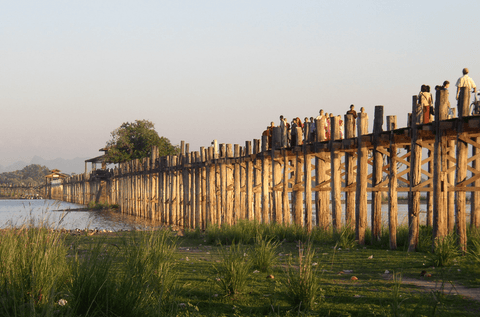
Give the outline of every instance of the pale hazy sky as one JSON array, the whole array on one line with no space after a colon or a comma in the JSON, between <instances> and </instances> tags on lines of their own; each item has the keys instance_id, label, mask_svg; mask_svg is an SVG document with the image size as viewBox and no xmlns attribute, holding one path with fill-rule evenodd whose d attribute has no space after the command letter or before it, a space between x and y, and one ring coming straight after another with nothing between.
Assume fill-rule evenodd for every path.
<instances>
[{"instance_id":1,"label":"pale hazy sky","mask_svg":"<svg viewBox=\"0 0 480 317\"><path fill-rule=\"evenodd\" d=\"M463 67L468 67L472 78L480 85L480 1L367 1L260 1L120 1L85 0L77 1L8 1L0 0L0 165L6 166L20 159L29 162L35 154L47 159L97 156L110 137L110 132L125 122L143 118L154 122L157 132L177 144L184 139L194 151L216 139L221 143L241 144L259 137L271 120L277 122L281 113L288 118L317 116L320 107L335 114L344 114L352 103L367 110L372 126L374 105L385 105L385 115L398 115L398 126L405 126L413 95L418 94L421 84L437 85L448 79L454 85ZM455 102L453 86L450 90L452 106Z\"/></svg>"}]
</instances>

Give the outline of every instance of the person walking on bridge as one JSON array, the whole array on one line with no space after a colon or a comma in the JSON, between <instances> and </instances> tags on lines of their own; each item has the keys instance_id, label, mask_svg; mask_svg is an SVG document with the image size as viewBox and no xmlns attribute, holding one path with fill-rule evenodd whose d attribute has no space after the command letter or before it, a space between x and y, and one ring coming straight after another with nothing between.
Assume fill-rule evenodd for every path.
<instances>
[{"instance_id":1,"label":"person walking on bridge","mask_svg":"<svg viewBox=\"0 0 480 317\"><path fill-rule=\"evenodd\" d=\"M465 87L470 91L470 89L474 89L471 91L474 93L476 93L476 86L473 80L468 75L469 71L468 68L464 68L463 71L463 76L458 79L456 85L457 87L456 100L458 100L460 91L460 88Z\"/></svg>"}]
</instances>

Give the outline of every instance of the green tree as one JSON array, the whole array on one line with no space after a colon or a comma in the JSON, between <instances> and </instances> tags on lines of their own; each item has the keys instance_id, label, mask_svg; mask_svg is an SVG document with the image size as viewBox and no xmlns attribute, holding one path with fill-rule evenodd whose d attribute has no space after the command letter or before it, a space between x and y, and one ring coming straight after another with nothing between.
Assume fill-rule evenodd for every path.
<instances>
[{"instance_id":1,"label":"green tree","mask_svg":"<svg viewBox=\"0 0 480 317\"><path fill-rule=\"evenodd\" d=\"M161 156L177 154L179 153L179 147L171 144L170 140L164 137L160 137L154 128L154 124L147 120L137 120L131 123L129 122L124 123L118 128L111 132L112 139L107 143L108 152L106 154L106 160L110 163L117 163L129 161L134 159L138 159L151 156L152 146L157 146L159 150L159 155Z\"/></svg>"},{"instance_id":2,"label":"green tree","mask_svg":"<svg viewBox=\"0 0 480 317\"><path fill-rule=\"evenodd\" d=\"M23 184L28 185L34 185L34 186L42 184L45 182L45 176L50 174L50 170L46 167L35 164L32 164L25 167L21 170L14 171L10 172L0 173L0 184L4 184L21 185Z\"/></svg>"}]
</instances>

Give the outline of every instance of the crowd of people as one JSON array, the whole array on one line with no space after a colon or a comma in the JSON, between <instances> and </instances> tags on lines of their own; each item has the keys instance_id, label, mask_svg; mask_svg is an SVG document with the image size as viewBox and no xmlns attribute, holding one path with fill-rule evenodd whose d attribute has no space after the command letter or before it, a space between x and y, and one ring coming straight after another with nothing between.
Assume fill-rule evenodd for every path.
<instances>
[{"instance_id":1,"label":"crowd of people","mask_svg":"<svg viewBox=\"0 0 480 317\"><path fill-rule=\"evenodd\" d=\"M325 113L322 108L317 117L305 117L303 121L298 117L294 118L290 123L282 114L280 117L280 122L278 126L281 132L281 147L293 147L302 145L304 143L310 143L330 140L331 136L331 122L334 117L333 113ZM417 99L419 105L417 116L418 119L417 124L423 124L432 122L434 118L433 96L429 85L422 85ZM458 79L456 85L457 88L456 97L458 101L460 90L464 86L476 94L476 86L473 80L468 76L469 70L465 67L463 70L463 76ZM268 148L272 148L273 132L275 125L273 121L261 135L267 136ZM353 103L345 114L353 116L354 130L357 116ZM437 90L443 90L447 91L447 101L448 99L448 90L450 83L449 81L444 81L443 85L434 87ZM339 122L340 139L344 139L344 120L340 117ZM317 126L323 123L324 130L317 132ZM450 108L450 103L448 103L449 113L449 118L453 117L453 112ZM363 106L360 112L364 112Z\"/></svg>"},{"instance_id":2,"label":"crowd of people","mask_svg":"<svg viewBox=\"0 0 480 317\"><path fill-rule=\"evenodd\" d=\"M434 106L433 97L430 91L430 86L426 85L422 85L417 99L418 104L419 104L417 116L418 120L417 124L422 124L429 123L434 121ZM472 93L476 93L476 86L473 80L468 75L469 71L468 68L464 68L462 72L463 72L463 76L458 79L456 83L457 90L456 93L456 100L458 100L461 87L466 87L469 91L472 90ZM447 93L447 101L448 99L448 89L450 85L450 81L444 81L444 83L440 86L435 87L436 90L445 90ZM453 110L450 106L450 102L448 102L448 118L453 118Z\"/></svg>"},{"instance_id":3,"label":"crowd of people","mask_svg":"<svg viewBox=\"0 0 480 317\"><path fill-rule=\"evenodd\" d=\"M295 118L289 123L287 119L282 114L280 117L280 122L278 126L281 132L281 147L293 147L302 145L304 143L312 143L320 140L316 139L319 134L321 140L330 140L331 136L331 122L334 117L334 113L325 113L323 109L321 109L317 117L305 117L303 121L298 117ZM271 122L270 127L269 125L262 135L267 137L268 147L272 148L273 130L275 127L275 123ZM343 118L339 118L339 125L340 139L343 139L344 135L344 122ZM352 115L355 121L357 117L357 113L354 108L354 105L351 105L349 110L345 113L348 115ZM323 120L323 130L317 133L317 127Z\"/></svg>"}]
</instances>

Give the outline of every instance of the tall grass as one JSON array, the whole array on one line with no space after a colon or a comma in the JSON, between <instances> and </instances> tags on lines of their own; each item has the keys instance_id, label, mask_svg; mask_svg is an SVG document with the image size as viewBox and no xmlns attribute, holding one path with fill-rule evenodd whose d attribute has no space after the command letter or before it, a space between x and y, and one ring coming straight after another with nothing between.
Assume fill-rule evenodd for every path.
<instances>
[{"instance_id":1,"label":"tall grass","mask_svg":"<svg viewBox=\"0 0 480 317\"><path fill-rule=\"evenodd\" d=\"M480 264L480 228L470 228L467 230L468 238L468 250L467 254L470 260L475 263Z\"/></svg>"},{"instance_id":2,"label":"tall grass","mask_svg":"<svg viewBox=\"0 0 480 317\"><path fill-rule=\"evenodd\" d=\"M320 285L317 271L319 266L314 265L314 260L315 252L310 242L305 245L300 243L299 249L298 266L290 263L286 273L287 273L286 291L287 297L291 305L296 309L300 311L306 310L310 310L314 307L316 302L320 301L323 291Z\"/></svg>"},{"instance_id":3,"label":"tall grass","mask_svg":"<svg viewBox=\"0 0 480 317\"><path fill-rule=\"evenodd\" d=\"M102 239L98 239L95 243L89 245L88 249L82 250L75 249L75 254L73 259L70 263L71 270L70 283L70 293L72 298L70 306L72 306L75 313L84 316L94 316L103 312L108 313L114 311L111 303L112 299L116 294L116 273L114 266L119 254L119 250L112 245L108 244Z\"/></svg>"},{"instance_id":4,"label":"tall grass","mask_svg":"<svg viewBox=\"0 0 480 317\"><path fill-rule=\"evenodd\" d=\"M53 308L58 300L65 296L64 291L68 276L68 268L66 260L67 249L61 235L46 228L34 228L26 226L18 229L13 228L1 231L0 244L0 316L24 316L47 315L52 312Z\"/></svg>"},{"instance_id":5,"label":"tall grass","mask_svg":"<svg viewBox=\"0 0 480 317\"><path fill-rule=\"evenodd\" d=\"M436 267L441 267L448 266L452 265L454 260L460 255L460 252L457 243L457 239L455 234L451 233L444 237L437 239L434 244L433 252L429 254L428 258L431 264Z\"/></svg>"},{"instance_id":6,"label":"tall grass","mask_svg":"<svg viewBox=\"0 0 480 317\"><path fill-rule=\"evenodd\" d=\"M214 265L217 275L216 281L226 295L234 295L242 293L244 290L249 276L251 272L252 264L247 258L246 249L242 244L233 242L230 247L226 246L220 247L219 252L221 262Z\"/></svg>"},{"instance_id":7,"label":"tall grass","mask_svg":"<svg viewBox=\"0 0 480 317\"><path fill-rule=\"evenodd\" d=\"M81 315L94 315L133 316L146 315L164 311L169 308L169 303L175 290L176 275L173 271L175 264L173 257L176 247L176 241L169 231L149 231L147 232L134 232L119 245L112 245L100 239L82 256L77 253L72 266L72 284L71 291L74 302L75 312Z\"/></svg>"},{"instance_id":8,"label":"tall grass","mask_svg":"<svg viewBox=\"0 0 480 317\"><path fill-rule=\"evenodd\" d=\"M83 249L79 249L75 240L70 246L74 249L69 253L69 247L62 234L47 227L34 227L26 226L18 229L14 228L0 231L0 316L143 316L168 314L176 289L176 275L174 271L175 263L173 256L176 249L176 241L169 231L134 232L117 245L99 237L90 244L82 242Z\"/></svg>"},{"instance_id":9,"label":"tall grass","mask_svg":"<svg viewBox=\"0 0 480 317\"><path fill-rule=\"evenodd\" d=\"M251 255L251 259L253 268L257 269L263 272L269 271L276 263L278 256L277 254L280 243L277 241L273 241L273 239L264 238L260 233L255 239L255 243Z\"/></svg>"},{"instance_id":10,"label":"tall grass","mask_svg":"<svg viewBox=\"0 0 480 317\"><path fill-rule=\"evenodd\" d=\"M224 224L220 226L213 224L209 225L204 233L208 244L217 244L228 245L235 241L244 245L253 244L257 236L260 235L266 239L271 239L280 242L286 241L290 242L301 241L306 241L314 237L319 241L332 240L331 231L327 231L317 228L310 232L304 227L294 224L282 224L272 223L268 224L260 223L256 221L240 220L234 225ZM188 235L193 237L197 234L190 231Z\"/></svg>"},{"instance_id":11,"label":"tall grass","mask_svg":"<svg viewBox=\"0 0 480 317\"><path fill-rule=\"evenodd\" d=\"M349 226L345 226L339 231L333 232L333 237L335 241L337 246L344 249L349 249L354 247L358 244L357 243L355 239L355 233L354 229Z\"/></svg>"},{"instance_id":12,"label":"tall grass","mask_svg":"<svg viewBox=\"0 0 480 317\"><path fill-rule=\"evenodd\" d=\"M176 291L176 283L177 277L174 269L176 265L174 259L174 254L177 247L177 238L173 236L171 231L162 230L160 231L135 232L130 241L127 240L125 244L126 250L126 256L123 280L131 280L123 286L128 290L133 289L133 292L143 292L142 296L138 296L140 306L144 300L147 305L156 305L160 309L165 309L173 299ZM153 299L153 303L149 301Z\"/></svg>"}]
</instances>

